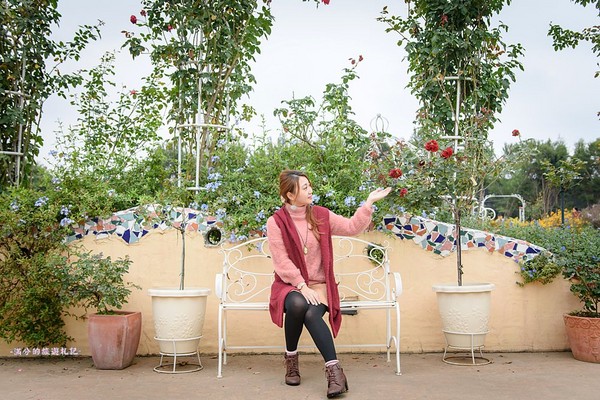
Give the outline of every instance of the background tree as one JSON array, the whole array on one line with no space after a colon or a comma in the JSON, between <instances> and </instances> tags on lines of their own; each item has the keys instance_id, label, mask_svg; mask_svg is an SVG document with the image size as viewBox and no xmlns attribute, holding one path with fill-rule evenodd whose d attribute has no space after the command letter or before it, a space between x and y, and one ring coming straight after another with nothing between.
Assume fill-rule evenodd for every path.
<instances>
[{"instance_id":1,"label":"background tree","mask_svg":"<svg viewBox=\"0 0 600 400\"><path fill-rule=\"evenodd\" d=\"M584 162L574 158L568 158L570 159L560 161L558 166L554 166L549 163L545 163L546 171L544 175L550 186L556 190L558 190L559 200L559 205L561 212L561 223L564 224L564 220L565 200L564 202L565 193L570 192L579 183L580 173L584 166Z\"/></svg>"},{"instance_id":2,"label":"background tree","mask_svg":"<svg viewBox=\"0 0 600 400\"><path fill-rule=\"evenodd\" d=\"M512 172L491 183L487 190L489 194L510 194L515 193L520 195L526 200L526 219L542 219L560 207L560 185L555 185L549 181L549 174L560 170L564 163L578 163L577 189L564 192L564 209L571 209L576 207L581 210L599 202L600 198L599 188L600 182L599 139L587 144L582 141L576 144L574 152L570 154L565 144L560 141L536 141L532 140L529 145L533 146L535 157L517 161ZM501 213L508 217L517 217L520 202L510 200L506 201L498 200L485 205L495 209L497 213ZM514 151L513 147L521 144L505 145L504 153Z\"/></svg>"},{"instance_id":3,"label":"background tree","mask_svg":"<svg viewBox=\"0 0 600 400\"><path fill-rule=\"evenodd\" d=\"M568 206L583 209L600 203L600 138L587 144L582 141L577 142L573 153L573 158L579 159L585 164L581 174L577 193L570 194L566 199Z\"/></svg>"}]
</instances>

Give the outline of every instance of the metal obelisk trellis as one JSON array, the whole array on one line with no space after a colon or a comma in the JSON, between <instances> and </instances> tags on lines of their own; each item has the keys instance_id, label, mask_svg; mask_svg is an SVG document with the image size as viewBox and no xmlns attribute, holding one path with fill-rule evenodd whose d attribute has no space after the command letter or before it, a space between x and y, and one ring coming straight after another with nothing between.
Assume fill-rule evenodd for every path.
<instances>
[{"instance_id":1,"label":"metal obelisk trellis","mask_svg":"<svg viewBox=\"0 0 600 400\"><path fill-rule=\"evenodd\" d=\"M463 77L458 75L456 76L449 76L444 78L444 80L456 82L456 98L454 120L454 135L444 135L440 137L444 139L454 140L454 149L457 154L459 150L464 150L464 137L460 135L459 126L461 102L461 81L470 80L472 78ZM457 276L458 285L462 286L462 250L459 224L460 218L460 211L456 210L456 216L457 230L456 234L457 258L458 269ZM456 179L456 171L454 174L454 179ZM455 197L452 201L456 201Z\"/></svg>"},{"instance_id":2,"label":"metal obelisk trellis","mask_svg":"<svg viewBox=\"0 0 600 400\"><path fill-rule=\"evenodd\" d=\"M464 149L464 137L460 135L459 128L460 113L461 101L461 81L471 80L471 78L459 76L449 76L444 78L444 80L451 81L456 81L456 98L454 118L454 134L441 136L442 139L454 140L454 149L457 153L460 150Z\"/></svg>"},{"instance_id":3,"label":"metal obelisk trellis","mask_svg":"<svg viewBox=\"0 0 600 400\"><path fill-rule=\"evenodd\" d=\"M198 82L197 109L193 121L178 123L176 129L178 144L178 179L177 181L178 187L182 187L182 134L185 129L193 129L195 133L196 148L195 157L195 172L194 185L186 189L197 192L205 189L200 186L200 163L201 159L202 143L208 139L208 137L203 137L204 134L208 135L208 130L211 129L229 131L229 117L230 113L228 100L225 115L221 124L207 123L207 113L203 109L202 88L204 76L213 72L202 61L202 53L200 53L196 61L192 61L188 64L196 68L198 72ZM195 38L195 48L199 48L204 38L201 30ZM183 99L180 94L179 112L183 114ZM180 67L182 69L185 65Z\"/></svg>"},{"instance_id":4,"label":"metal obelisk trellis","mask_svg":"<svg viewBox=\"0 0 600 400\"><path fill-rule=\"evenodd\" d=\"M24 155L23 150L23 132L24 126L23 121L21 118L17 130L17 139L16 143L13 143L13 148L9 150L0 149L0 154L3 154L16 157L14 172L14 182L16 186L19 186L21 178L20 174L21 172L21 160ZM25 99L30 97L29 95L23 92L26 69L26 55L23 51L21 62L21 74L19 82L20 86L15 88L17 90L1 90L5 96L16 96L18 100L19 115L23 115L25 104ZM12 38L9 34L6 39L12 39ZM14 40L12 44L16 44Z\"/></svg>"}]
</instances>

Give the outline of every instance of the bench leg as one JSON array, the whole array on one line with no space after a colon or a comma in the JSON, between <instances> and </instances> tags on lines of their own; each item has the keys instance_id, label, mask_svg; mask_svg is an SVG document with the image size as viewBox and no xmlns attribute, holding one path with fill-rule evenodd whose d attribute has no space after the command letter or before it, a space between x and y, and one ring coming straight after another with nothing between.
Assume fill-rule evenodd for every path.
<instances>
[{"instance_id":1,"label":"bench leg","mask_svg":"<svg viewBox=\"0 0 600 400\"><path fill-rule=\"evenodd\" d=\"M396 367L396 375L401 375L400 358L400 331L401 333L400 327L401 329L400 320L400 312L399 305L397 302L395 307L396 311L396 362L397 366Z\"/></svg>"},{"instance_id":2,"label":"bench leg","mask_svg":"<svg viewBox=\"0 0 600 400\"><path fill-rule=\"evenodd\" d=\"M223 311L222 306L219 306L218 321L218 359L217 378L222 378L223 348L224 348L223 333L223 315L222 317Z\"/></svg>"}]
</instances>

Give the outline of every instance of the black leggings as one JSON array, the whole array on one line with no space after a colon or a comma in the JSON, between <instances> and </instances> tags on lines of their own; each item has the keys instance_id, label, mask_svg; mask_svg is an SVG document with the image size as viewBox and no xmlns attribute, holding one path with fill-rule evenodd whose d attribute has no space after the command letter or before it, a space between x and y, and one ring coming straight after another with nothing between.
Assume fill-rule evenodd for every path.
<instances>
[{"instance_id":1,"label":"black leggings","mask_svg":"<svg viewBox=\"0 0 600 400\"><path fill-rule=\"evenodd\" d=\"M337 359L333 338L330 330L323 318L328 307L321 303L318 306L310 305L302 294L296 291L292 291L286 296L285 303L285 321L284 326L287 351L293 351L297 350L298 343L303 329L303 325L305 325L318 349L326 362Z\"/></svg>"}]
</instances>

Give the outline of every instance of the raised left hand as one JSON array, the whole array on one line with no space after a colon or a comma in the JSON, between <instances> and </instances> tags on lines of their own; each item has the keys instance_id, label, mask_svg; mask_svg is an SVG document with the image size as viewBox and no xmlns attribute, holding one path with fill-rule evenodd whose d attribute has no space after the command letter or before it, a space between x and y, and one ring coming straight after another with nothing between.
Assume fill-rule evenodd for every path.
<instances>
[{"instance_id":1,"label":"raised left hand","mask_svg":"<svg viewBox=\"0 0 600 400\"><path fill-rule=\"evenodd\" d=\"M391 187L388 187L384 189L383 188L379 188L371 192L368 197L366 201L367 205L368 205L372 206L374 202L381 200L389 194L391 190Z\"/></svg>"}]
</instances>

